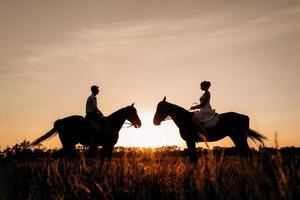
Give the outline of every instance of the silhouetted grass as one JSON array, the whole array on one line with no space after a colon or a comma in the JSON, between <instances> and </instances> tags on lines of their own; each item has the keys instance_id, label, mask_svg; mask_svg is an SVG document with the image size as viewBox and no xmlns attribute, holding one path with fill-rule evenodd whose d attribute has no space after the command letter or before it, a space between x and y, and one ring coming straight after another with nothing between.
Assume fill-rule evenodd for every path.
<instances>
[{"instance_id":1,"label":"silhouetted grass","mask_svg":"<svg viewBox=\"0 0 300 200\"><path fill-rule=\"evenodd\" d=\"M65 157L61 155L59 150L51 150L39 149L32 151L25 148L27 142L2 150L0 158L0 199L256 199L299 199L299 179L300 169L299 148L286 148L278 150L269 148L263 148L258 151L253 150L252 157L248 159L238 157L231 149L216 148L212 151L199 149L200 158L198 164L191 164L185 156L185 152L176 147L166 147L154 149L124 148L116 148L111 163L101 164L97 156L92 157L86 156L83 150L78 150L76 155L72 157Z\"/></svg>"}]
</instances>

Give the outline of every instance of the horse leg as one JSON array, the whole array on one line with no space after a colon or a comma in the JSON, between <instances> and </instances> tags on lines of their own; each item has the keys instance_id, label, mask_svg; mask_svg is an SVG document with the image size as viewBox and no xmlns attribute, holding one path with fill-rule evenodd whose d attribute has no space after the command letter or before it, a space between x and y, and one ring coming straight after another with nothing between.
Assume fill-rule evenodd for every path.
<instances>
[{"instance_id":1,"label":"horse leg","mask_svg":"<svg viewBox=\"0 0 300 200\"><path fill-rule=\"evenodd\" d=\"M108 167L109 167L111 160L113 148L113 145L111 149L110 146L106 145L103 145L102 147L100 161L99 167L100 165L100 171L101 173L105 173L107 168ZM105 163L105 159L107 158L109 162L107 163Z\"/></svg>"},{"instance_id":2,"label":"horse leg","mask_svg":"<svg viewBox=\"0 0 300 200\"><path fill-rule=\"evenodd\" d=\"M75 142L74 144L71 140L70 142L65 136L64 138L64 133L63 135L60 131L59 134L58 133L61 142L62 144L63 149L63 153L67 155L71 155L75 153L74 149L75 147Z\"/></svg>"},{"instance_id":3,"label":"horse leg","mask_svg":"<svg viewBox=\"0 0 300 200\"><path fill-rule=\"evenodd\" d=\"M196 146L195 142L189 141L187 141L186 144L187 144L189 156L189 160L193 163L197 163L198 159L197 153L196 150Z\"/></svg>"},{"instance_id":4,"label":"horse leg","mask_svg":"<svg viewBox=\"0 0 300 200\"><path fill-rule=\"evenodd\" d=\"M91 157L96 156L97 156L97 152L98 148L96 145L91 145L88 147L87 154L87 155Z\"/></svg>"},{"instance_id":5,"label":"horse leg","mask_svg":"<svg viewBox=\"0 0 300 200\"><path fill-rule=\"evenodd\" d=\"M110 163L112 157L113 149L114 146L112 145L105 145L104 147L103 145L101 160L104 161L105 159L106 157Z\"/></svg>"},{"instance_id":6,"label":"horse leg","mask_svg":"<svg viewBox=\"0 0 300 200\"><path fill-rule=\"evenodd\" d=\"M69 155L74 155L75 153L75 149L74 151L75 145L76 144L69 142L62 142L63 148L63 150L64 154Z\"/></svg>"},{"instance_id":7,"label":"horse leg","mask_svg":"<svg viewBox=\"0 0 300 200\"><path fill-rule=\"evenodd\" d=\"M100 160L103 165L105 160L108 156L108 147L105 145L103 145L101 153L101 157Z\"/></svg>"},{"instance_id":8,"label":"horse leg","mask_svg":"<svg viewBox=\"0 0 300 200\"><path fill-rule=\"evenodd\" d=\"M112 158L113 152L113 150L114 146L109 146L107 154L107 157L109 161L110 163Z\"/></svg>"},{"instance_id":9,"label":"horse leg","mask_svg":"<svg viewBox=\"0 0 300 200\"><path fill-rule=\"evenodd\" d=\"M245 131L237 131L235 135L230 136L230 137L234 143L236 148L238 152L241 156L248 156L249 152L249 147L247 141L247 135Z\"/></svg>"}]
</instances>

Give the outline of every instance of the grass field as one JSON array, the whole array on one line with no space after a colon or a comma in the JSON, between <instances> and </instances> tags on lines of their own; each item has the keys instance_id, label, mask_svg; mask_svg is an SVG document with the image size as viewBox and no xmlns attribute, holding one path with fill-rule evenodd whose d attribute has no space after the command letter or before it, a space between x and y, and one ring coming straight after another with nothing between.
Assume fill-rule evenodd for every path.
<instances>
[{"instance_id":1,"label":"grass field","mask_svg":"<svg viewBox=\"0 0 300 200\"><path fill-rule=\"evenodd\" d=\"M271 148L263 148L258 151L253 150L251 158L247 159L238 157L231 149L215 149L211 150L199 149L200 158L198 164L191 164L185 155L185 151L181 151L178 147L165 147L154 149L122 148L116 148L111 163L101 164L97 156L91 157L85 155L82 150L78 150L77 155L68 158L60 156L59 150L52 150L38 149L34 151L24 149L25 142L1 151L0 162L0 199L102 199L235 199L299 199L300 191L299 180L300 170L300 148L283 148L279 150Z\"/></svg>"}]
</instances>

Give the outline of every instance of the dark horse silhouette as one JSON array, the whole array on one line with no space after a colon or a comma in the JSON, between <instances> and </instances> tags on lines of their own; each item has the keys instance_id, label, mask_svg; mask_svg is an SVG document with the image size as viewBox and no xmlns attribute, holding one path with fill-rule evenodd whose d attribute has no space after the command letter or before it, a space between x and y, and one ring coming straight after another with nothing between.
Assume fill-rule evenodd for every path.
<instances>
[{"instance_id":1,"label":"dark horse silhouette","mask_svg":"<svg viewBox=\"0 0 300 200\"><path fill-rule=\"evenodd\" d=\"M217 124L213 127L207 129L205 134L199 137L200 128L196 125L192 119L193 113L188 111L181 107L170 103L166 101L166 96L162 101L158 103L156 112L153 121L154 125L159 125L163 121L169 116L174 122L178 126L180 133L181 137L185 140L187 145L190 158L191 162L197 160L196 147L194 143L208 141L206 142L216 141L221 139L227 136L229 136L234 143L237 150L243 155L247 155L249 151L249 147L247 142L247 138L250 137L255 143L255 139L263 144L263 140L266 139L264 136L253 130L249 129L249 117L245 115L240 114L233 112L223 113L219 115L219 120Z\"/></svg>"},{"instance_id":2,"label":"dark horse silhouette","mask_svg":"<svg viewBox=\"0 0 300 200\"><path fill-rule=\"evenodd\" d=\"M81 116L75 115L60 119L54 122L54 126L52 130L42 136L38 138L29 145L30 148L45 140L55 134L58 133L64 151L68 153L73 152L75 145L79 143L89 147L89 149L95 149L99 146L102 146L102 154L101 159L103 160L106 158L111 159L112 155L113 148L117 141L119 136L119 132L123 125L126 120L130 121L134 126L135 128L139 128L141 126L141 122L139 118L136 110L133 104L117 111L106 117L107 120L110 125L109 133L97 133L93 131L92 127L87 119Z\"/></svg>"}]
</instances>

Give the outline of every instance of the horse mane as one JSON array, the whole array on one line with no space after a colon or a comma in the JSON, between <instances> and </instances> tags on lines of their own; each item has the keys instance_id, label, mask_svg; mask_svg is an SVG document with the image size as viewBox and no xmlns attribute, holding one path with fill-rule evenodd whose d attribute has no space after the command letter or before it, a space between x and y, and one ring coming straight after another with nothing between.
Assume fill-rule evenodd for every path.
<instances>
[{"instance_id":1,"label":"horse mane","mask_svg":"<svg viewBox=\"0 0 300 200\"><path fill-rule=\"evenodd\" d=\"M130 106L126 106L126 107L120 109L107 116L107 118L115 118L116 117L121 113L125 112L128 108Z\"/></svg>"},{"instance_id":2,"label":"horse mane","mask_svg":"<svg viewBox=\"0 0 300 200\"><path fill-rule=\"evenodd\" d=\"M118 119L118 118L122 120L120 117L121 116L125 116L125 113L129 111L128 110L132 108L132 109L136 109L132 106L127 106L125 107L124 107L114 112L106 117L108 120L112 120L110 119L114 120Z\"/></svg>"},{"instance_id":3,"label":"horse mane","mask_svg":"<svg viewBox=\"0 0 300 200\"><path fill-rule=\"evenodd\" d=\"M192 113L189 111L175 104L165 101L166 105L167 103L168 105L169 106L173 109L177 111L181 112L187 115L191 115Z\"/></svg>"}]
</instances>

